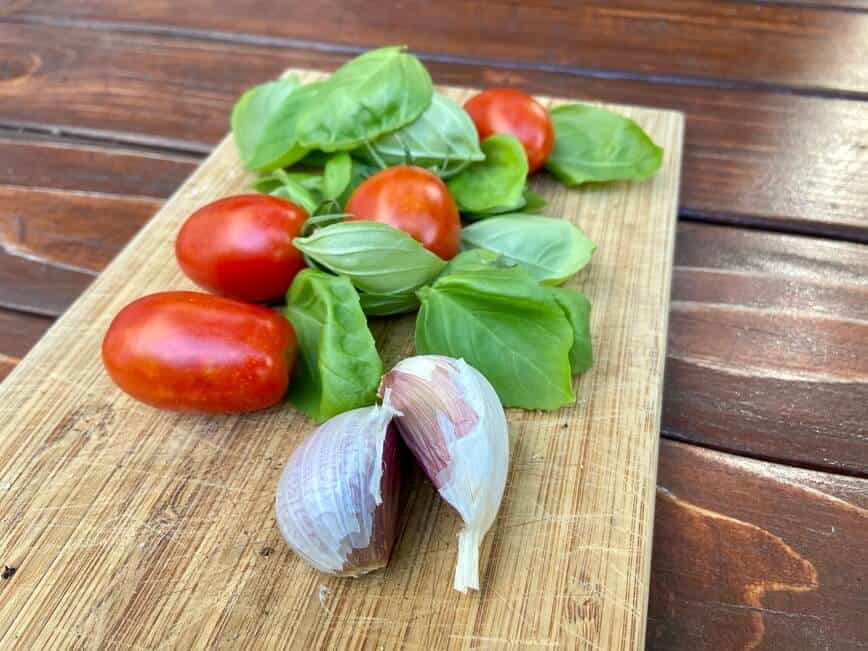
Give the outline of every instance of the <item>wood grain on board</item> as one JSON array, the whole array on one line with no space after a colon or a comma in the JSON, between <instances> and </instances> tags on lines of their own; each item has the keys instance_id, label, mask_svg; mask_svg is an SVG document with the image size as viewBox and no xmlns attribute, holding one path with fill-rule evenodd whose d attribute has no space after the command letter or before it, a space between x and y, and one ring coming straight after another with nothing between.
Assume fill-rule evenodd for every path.
<instances>
[{"instance_id":1,"label":"wood grain on board","mask_svg":"<svg viewBox=\"0 0 868 651\"><path fill-rule=\"evenodd\" d=\"M868 96L868 14L833 11L814 6L761 5L749 2L704 2L700 0L611 0L588 3L532 2L505 0L494 3L481 0L428 2L424 0L372 3L361 0L329 0L311 3L262 4L256 7L239 3L219 3L219 11L213 0L191 0L181 12L173 0L154 0L131 7L107 0L94 0L84 3L74 0L26 0L15 3L8 15L19 19L56 21L83 20L114 31L151 29L194 30L201 36L271 37L326 46L372 47L393 43L411 43L416 50L475 58L521 61L524 65L555 66L633 77L675 78L696 83L728 82L771 86L782 85L807 91L849 92Z\"/></svg>"},{"instance_id":2,"label":"wood grain on board","mask_svg":"<svg viewBox=\"0 0 868 651\"><path fill-rule=\"evenodd\" d=\"M868 311L868 248L862 245L687 222L678 224L663 416L663 435L740 454L859 475L868 475L865 405L868 401L863 330ZM0 289L0 297L16 296L15 305L57 316L76 299L96 271L101 271L149 216L149 203L136 197L137 179L149 179L151 200L168 195L193 168L192 162L171 156L76 144L19 141L4 151L10 151L10 167L0 170L0 243L13 255L0 256L0 277L16 279ZM46 268L57 278L72 278L76 282L45 282ZM0 353L19 358L20 348L10 352L0 347ZM79 191L68 190L73 175ZM136 209L115 210L118 205Z\"/></svg>"},{"instance_id":3,"label":"wood grain on board","mask_svg":"<svg viewBox=\"0 0 868 651\"><path fill-rule=\"evenodd\" d=\"M578 381L579 404L554 413L511 411L512 464L503 508L482 549L482 593L468 598L451 590L458 520L418 477L406 489L400 540L388 569L355 582L324 577L298 561L280 540L272 515L274 485L283 462L311 424L289 407L233 417L177 415L144 407L115 390L100 366L99 341L110 319L126 302L146 292L188 285L175 265L171 243L180 223L198 204L242 189L250 179L241 171L233 144L227 139L0 386L3 421L0 427L0 547L17 570L13 580L0 584L0 645L65 646L82 639L91 644L197 647L220 643L242 646L252 641L280 648L379 645L409 648L459 648L507 640L590 648L639 647L644 636L665 341L683 120L677 113L623 107L667 150L662 171L649 182L572 192L544 179L538 186L556 213L577 219L599 246L593 265L577 280L595 304L593 329L600 334L595 368ZM411 350L412 317L378 324L374 329L387 366Z\"/></svg>"},{"instance_id":4,"label":"wood grain on board","mask_svg":"<svg viewBox=\"0 0 868 651\"><path fill-rule=\"evenodd\" d=\"M864 553L868 537L868 481L756 461L665 440L661 443L655 525L651 600L647 641L648 648L669 651L725 651L747 649L829 650L844 651L863 649L868 645L868 589L868 556Z\"/></svg>"},{"instance_id":5,"label":"wood grain on board","mask_svg":"<svg viewBox=\"0 0 868 651\"><path fill-rule=\"evenodd\" d=\"M868 103L764 91L757 89L704 87L644 80L616 79L521 68L427 62L437 82L469 86L513 85L535 93L671 108L688 114L680 213L702 219L763 226L868 241L868 131ZM348 55L296 48L135 34L70 27L63 28L3 23L0 17L0 56L4 61L0 91L0 125L25 125L34 129L206 153L228 128L228 115L237 96L249 85L272 78L286 65L336 68Z\"/></svg>"}]
</instances>

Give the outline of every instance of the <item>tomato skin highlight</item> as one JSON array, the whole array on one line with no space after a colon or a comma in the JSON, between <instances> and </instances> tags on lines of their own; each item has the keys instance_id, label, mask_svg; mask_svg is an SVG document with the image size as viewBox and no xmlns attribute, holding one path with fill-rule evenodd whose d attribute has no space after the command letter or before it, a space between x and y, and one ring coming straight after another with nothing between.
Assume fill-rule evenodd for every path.
<instances>
[{"instance_id":1,"label":"tomato skin highlight","mask_svg":"<svg viewBox=\"0 0 868 651\"><path fill-rule=\"evenodd\" d=\"M277 197L259 194L247 194L224 198L206 205L191 214L182 226L175 244L176 258L184 273L199 286L217 294L250 302L259 302L283 298L294 277L305 265L302 254L292 245L292 239L298 235L308 215L302 208L293 203Z\"/></svg>"},{"instance_id":2,"label":"tomato skin highlight","mask_svg":"<svg viewBox=\"0 0 868 651\"><path fill-rule=\"evenodd\" d=\"M266 408L280 401L286 392L297 352L295 333L290 324L281 314L267 308L198 292L172 291L153 294L135 300L120 311L113 320L102 342L103 363L110 376L121 389L133 397L152 406L170 410L208 412L241 412Z\"/></svg>"},{"instance_id":3,"label":"tomato skin highlight","mask_svg":"<svg viewBox=\"0 0 868 651\"><path fill-rule=\"evenodd\" d=\"M550 154L554 145L554 129L549 115L545 108L529 95L519 90L508 88L494 88L478 93L465 102L464 107L476 126L480 140L497 133L504 133L512 135L521 142L527 155L530 173L537 171L544 163Z\"/></svg>"},{"instance_id":4,"label":"tomato skin highlight","mask_svg":"<svg viewBox=\"0 0 868 651\"><path fill-rule=\"evenodd\" d=\"M358 186L347 202L346 212L353 215L346 220L368 220L382 222L404 231L442 259L449 260L457 254L460 242L460 218L457 207L444 182L434 174L422 168L404 165L387 168L373 175Z\"/></svg>"}]
</instances>

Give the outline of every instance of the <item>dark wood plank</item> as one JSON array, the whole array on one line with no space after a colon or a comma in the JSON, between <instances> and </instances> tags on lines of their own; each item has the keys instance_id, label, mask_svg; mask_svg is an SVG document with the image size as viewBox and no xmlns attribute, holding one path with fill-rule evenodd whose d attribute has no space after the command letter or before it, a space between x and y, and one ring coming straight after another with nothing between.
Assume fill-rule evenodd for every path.
<instances>
[{"instance_id":1,"label":"dark wood plank","mask_svg":"<svg viewBox=\"0 0 868 651\"><path fill-rule=\"evenodd\" d=\"M32 0L18 3L8 15L22 19L68 24L70 20L89 21L105 29L182 29L207 33L250 35L368 47L389 43L408 43L420 51L478 58L531 62L550 67L706 83L720 80L773 87L781 84L809 92L867 93L868 85L868 16L861 13L830 11L814 6L743 3L712 3L699 0L678 0L662 3L651 0L610 0L604 3L525 2L521 0L433 2L418 0L398 3L351 0L261 5L257 3L219 3L219 10L212 0L192 0L180 12L175 1L161 0L131 5L104 0L82 3L75 0Z\"/></svg>"},{"instance_id":2,"label":"dark wood plank","mask_svg":"<svg viewBox=\"0 0 868 651\"><path fill-rule=\"evenodd\" d=\"M0 241L7 253L39 260L85 272L99 272L121 248L156 211L162 203L161 199L40 188L36 189L0 185Z\"/></svg>"},{"instance_id":3,"label":"dark wood plank","mask_svg":"<svg viewBox=\"0 0 868 651\"><path fill-rule=\"evenodd\" d=\"M663 422L665 435L758 457L782 459L789 463L868 475L868 289L868 246L697 224L681 223L678 235L669 340Z\"/></svg>"},{"instance_id":4,"label":"dark wood plank","mask_svg":"<svg viewBox=\"0 0 868 651\"><path fill-rule=\"evenodd\" d=\"M762 225L868 241L868 142L868 103L810 98L755 91L713 89L484 66L432 63L430 67L438 82L465 85L514 85L535 92L658 106L684 111L688 116L681 212L698 218ZM227 131L229 110L238 94L249 85L275 76L288 65L336 68L346 56L300 49L107 33L71 28L61 29L0 24L0 54L7 83L0 85L0 124L46 125L60 132L205 152Z\"/></svg>"},{"instance_id":5,"label":"dark wood plank","mask_svg":"<svg viewBox=\"0 0 868 651\"><path fill-rule=\"evenodd\" d=\"M165 198L170 195L198 164L199 156L173 154L126 150L118 146L96 146L23 136L0 135L0 149L3 153L3 162L0 166L0 185L5 185L96 193L106 193L131 197Z\"/></svg>"},{"instance_id":6,"label":"dark wood plank","mask_svg":"<svg viewBox=\"0 0 868 651\"><path fill-rule=\"evenodd\" d=\"M16 253L12 253L0 247L0 307L40 315L53 317L63 313L75 298L93 281L94 275L81 270L51 264Z\"/></svg>"},{"instance_id":7,"label":"dark wood plank","mask_svg":"<svg viewBox=\"0 0 868 651\"><path fill-rule=\"evenodd\" d=\"M681 650L790 649L802 651L864 649L868 644L868 589L868 557L864 552L868 537L868 481L775 465L663 440L661 444L647 641L649 649Z\"/></svg>"},{"instance_id":8,"label":"dark wood plank","mask_svg":"<svg viewBox=\"0 0 868 651\"><path fill-rule=\"evenodd\" d=\"M53 319L4 309L0 309L0 382L5 377L51 325Z\"/></svg>"}]
</instances>

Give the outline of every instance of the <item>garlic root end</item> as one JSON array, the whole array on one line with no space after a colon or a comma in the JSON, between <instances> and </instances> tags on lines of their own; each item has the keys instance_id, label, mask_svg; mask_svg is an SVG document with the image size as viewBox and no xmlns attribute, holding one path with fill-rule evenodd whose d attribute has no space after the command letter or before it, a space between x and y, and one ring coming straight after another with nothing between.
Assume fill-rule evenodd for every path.
<instances>
[{"instance_id":1,"label":"garlic root end","mask_svg":"<svg viewBox=\"0 0 868 651\"><path fill-rule=\"evenodd\" d=\"M454 589L466 594L468 588L479 591L479 547L481 543L482 534L475 530L465 529L458 534L459 541L458 548L458 553L454 583Z\"/></svg>"}]
</instances>

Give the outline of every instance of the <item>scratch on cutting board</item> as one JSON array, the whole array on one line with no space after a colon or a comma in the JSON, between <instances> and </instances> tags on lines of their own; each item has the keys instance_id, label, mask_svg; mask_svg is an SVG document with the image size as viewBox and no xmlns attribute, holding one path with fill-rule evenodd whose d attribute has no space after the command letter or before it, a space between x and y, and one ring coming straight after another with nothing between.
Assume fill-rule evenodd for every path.
<instances>
[{"instance_id":1,"label":"scratch on cutting board","mask_svg":"<svg viewBox=\"0 0 868 651\"><path fill-rule=\"evenodd\" d=\"M560 648L562 644L548 640L534 640L496 637L477 635L453 635L449 638L472 642L488 642L508 646L516 645L519 646L530 646L554 648Z\"/></svg>"},{"instance_id":2,"label":"scratch on cutting board","mask_svg":"<svg viewBox=\"0 0 868 651\"><path fill-rule=\"evenodd\" d=\"M323 610L326 612L330 619L333 615L333 611L326 606L326 601L331 591L325 584L321 584L319 588L318 595L319 601Z\"/></svg>"}]
</instances>

